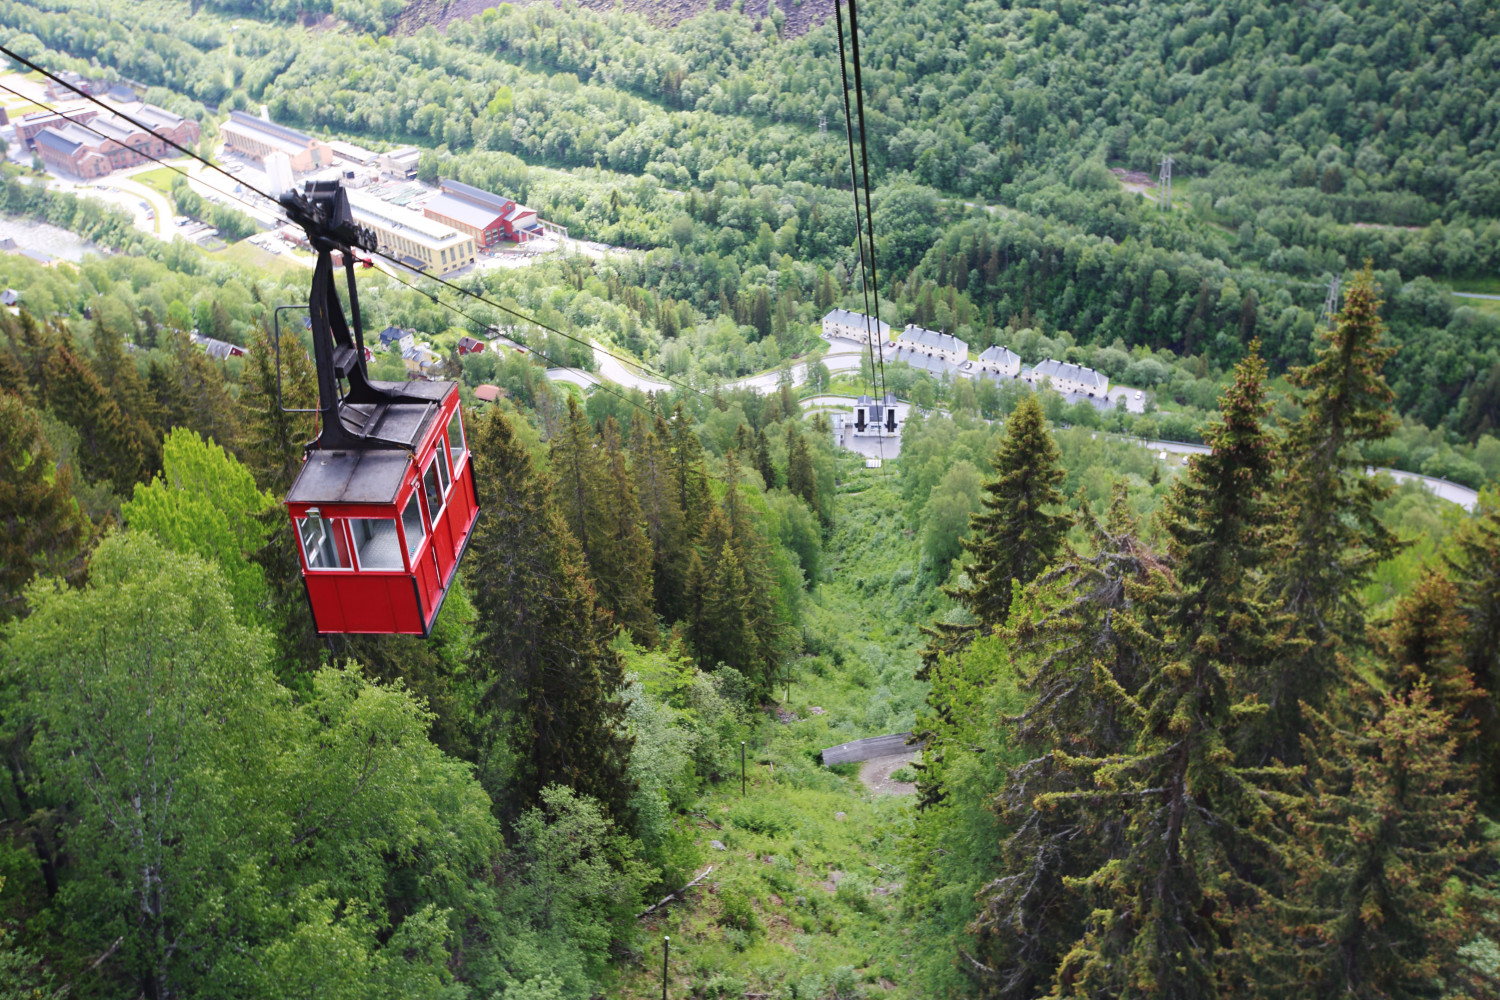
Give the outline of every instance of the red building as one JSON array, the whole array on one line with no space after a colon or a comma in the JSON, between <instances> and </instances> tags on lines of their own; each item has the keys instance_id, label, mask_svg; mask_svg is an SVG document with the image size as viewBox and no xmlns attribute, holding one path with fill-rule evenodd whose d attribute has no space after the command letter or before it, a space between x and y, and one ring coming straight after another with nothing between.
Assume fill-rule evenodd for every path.
<instances>
[{"instance_id":1,"label":"red building","mask_svg":"<svg viewBox=\"0 0 1500 1000\"><path fill-rule=\"evenodd\" d=\"M542 235L536 212L508 198L492 194L450 179L440 181L440 193L423 204L424 214L472 237L480 249L496 245L502 241L524 242Z\"/></svg>"},{"instance_id":2,"label":"red building","mask_svg":"<svg viewBox=\"0 0 1500 1000\"><path fill-rule=\"evenodd\" d=\"M88 179L103 176L117 170L150 162L154 158L175 154L167 140L189 147L197 143L200 131L196 122L151 105L141 105L130 112L131 117L146 127L139 127L122 116L108 113L96 115L69 114L69 121L58 118L35 131L33 145L45 164L52 170Z\"/></svg>"},{"instance_id":3,"label":"red building","mask_svg":"<svg viewBox=\"0 0 1500 1000\"><path fill-rule=\"evenodd\" d=\"M465 336L460 338L458 345L458 352L460 356L482 352L486 349L484 342L470 336Z\"/></svg>"},{"instance_id":4,"label":"red building","mask_svg":"<svg viewBox=\"0 0 1500 1000\"><path fill-rule=\"evenodd\" d=\"M35 150L35 137L45 129L65 127L70 121L87 124L100 114L96 108L79 107L70 109L62 109L56 112L46 111L36 112L22 116L15 124L15 130L17 137L28 149Z\"/></svg>"}]
</instances>

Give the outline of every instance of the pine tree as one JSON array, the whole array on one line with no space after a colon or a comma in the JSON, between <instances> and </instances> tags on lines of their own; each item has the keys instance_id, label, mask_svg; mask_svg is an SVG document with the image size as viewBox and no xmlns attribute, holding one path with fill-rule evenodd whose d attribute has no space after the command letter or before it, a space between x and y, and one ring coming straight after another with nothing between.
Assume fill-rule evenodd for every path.
<instances>
[{"instance_id":1,"label":"pine tree","mask_svg":"<svg viewBox=\"0 0 1500 1000\"><path fill-rule=\"evenodd\" d=\"M649 429L643 416L637 412L632 422L631 443L631 466L647 539L651 545L653 605L658 616L668 622L678 621L687 614L686 580L691 546L684 525L675 481L664 442L670 439L670 428L658 414Z\"/></svg>"},{"instance_id":2,"label":"pine tree","mask_svg":"<svg viewBox=\"0 0 1500 1000\"><path fill-rule=\"evenodd\" d=\"M792 494L804 500L810 510L816 515L819 510L816 478L811 455L805 439L798 433L793 438L788 460L787 488Z\"/></svg>"},{"instance_id":3,"label":"pine tree","mask_svg":"<svg viewBox=\"0 0 1500 1000\"><path fill-rule=\"evenodd\" d=\"M466 562L477 619L469 666L478 689L478 709L473 720L478 774L504 818L510 822L539 801L542 788L557 782L601 801L617 819L626 816L631 789L627 772L632 740L625 733L622 664L609 644L614 630L610 615L596 604L578 544L551 502L552 486L535 467L504 412L493 409L470 430L480 515Z\"/></svg>"},{"instance_id":4,"label":"pine tree","mask_svg":"<svg viewBox=\"0 0 1500 1000\"><path fill-rule=\"evenodd\" d=\"M277 353L269 332L262 327L251 340L240 381L239 405L244 461L254 474L259 485L280 497L286 493L301 467L304 447L315 435L313 415L309 413L288 413L288 409L308 410L317 408L317 391L313 365L300 343L290 337L280 345L280 392L278 400Z\"/></svg>"},{"instance_id":5,"label":"pine tree","mask_svg":"<svg viewBox=\"0 0 1500 1000\"><path fill-rule=\"evenodd\" d=\"M578 542L600 606L610 610L619 624L630 631L638 643L654 644L655 618L651 608L651 547L641 526L641 513L635 499L634 485L620 447L618 429L610 417L605 441L599 442L592 432L589 420L573 398L569 396L567 418L561 433L552 443L550 462L557 508Z\"/></svg>"},{"instance_id":6,"label":"pine tree","mask_svg":"<svg viewBox=\"0 0 1500 1000\"><path fill-rule=\"evenodd\" d=\"M763 427L756 432L753 452L755 468L761 476L766 489L774 489L779 483L776 469L770 454L768 441Z\"/></svg>"},{"instance_id":7,"label":"pine tree","mask_svg":"<svg viewBox=\"0 0 1500 1000\"><path fill-rule=\"evenodd\" d=\"M1066 879L1085 877L1122 852L1123 823L1107 809L1081 820L1074 808L1038 809L1037 796L1073 795L1093 789L1087 767L1061 767L1060 755L1099 762L1130 750L1134 727L1117 692L1135 693L1145 677L1140 638L1122 627L1134 610L1133 589L1163 567L1159 558L1141 542L1124 483L1116 483L1108 515L1102 522L1084 505L1081 510L1092 544L1088 556L1069 551L1061 564L1031 585L1024 608L1013 610L1005 632L1021 665L1022 683L1036 698L1014 725L1014 733L1029 758L1011 769L995 807L1011 831L1002 848L1003 868L983 891L983 909L972 925L976 950L987 969L979 984L988 998L1030 998L1045 990L1067 947L1084 934L1089 911L1086 900L1069 889ZM946 681L946 657L937 668L934 691Z\"/></svg>"},{"instance_id":8,"label":"pine tree","mask_svg":"<svg viewBox=\"0 0 1500 1000\"><path fill-rule=\"evenodd\" d=\"M1005 624L1012 593L1012 579L1026 585L1052 562L1072 522L1068 514L1052 512L1064 499L1057 486L1064 478L1056 446L1046 429L1043 410L1033 394L1023 398L1007 421L1005 437L992 463L997 477L985 484L984 510L971 516L971 537L962 542L970 560L966 567L967 583L945 587L943 591L969 611L981 629ZM940 652L955 652L971 639L975 627L940 622L925 630L931 639L923 654L925 672Z\"/></svg>"},{"instance_id":9,"label":"pine tree","mask_svg":"<svg viewBox=\"0 0 1500 1000\"><path fill-rule=\"evenodd\" d=\"M0 623L22 612L22 589L36 576L59 575L70 569L89 526L72 495L68 469L58 467L35 412L14 395L0 391Z\"/></svg>"},{"instance_id":10,"label":"pine tree","mask_svg":"<svg viewBox=\"0 0 1500 1000\"><path fill-rule=\"evenodd\" d=\"M606 501L603 520L604 536L601 557L589 567L605 605L612 609L621 625L629 630L637 643L652 647L657 641L657 624L653 606L653 549L644 529L644 519L637 496L634 478L620 439L619 428L613 417L608 417L599 440L604 456L603 482Z\"/></svg>"},{"instance_id":11,"label":"pine tree","mask_svg":"<svg viewBox=\"0 0 1500 1000\"><path fill-rule=\"evenodd\" d=\"M1395 397L1380 372L1397 349L1381 345L1384 331L1372 274L1368 264L1351 285L1333 330L1327 331L1311 365L1290 371L1289 380L1301 390L1302 416L1288 428L1285 445L1288 470L1279 490L1285 503L1287 528L1272 564L1273 587L1293 621L1294 632L1304 643L1300 651L1276 664L1261 686L1269 711L1258 724L1245 728L1246 752L1258 760L1299 761L1304 702L1321 710L1335 691L1348 685L1345 665L1366 638L1360 591L1378 563L1394 555L1399 543L1376 515L1375 506L1391 492L1378 478L1367 476L1359 445L1388 437L1399 423L1391 405Z\"/></svg>"},{"instance_id":12,"label":"pine tree","mask_svg":"<svg viewBox=\"0 0 1500 1000\"><path fill-rule=\"evenodd\" d=\"M57 343L48 366L45 385L45 405L79 432L78 466L85 479L107 483L114 492L128 496L134 484L144 479L148 471L145 452L132 424L93 373L67 345Z\"/></svg>"},{"instance_id":13,"label":"pine tree","mask_svg":"<svg viewBox=\"0 0 1500 1000\"><path fill-rule=\"evenodd\" d=\"M675 406L670 426L670 459L673 477L676 486L678 507L682 513L684 528L688 537L695 538L701 532L712 502L701 442L692 427L690 421L680 402Z\"/></svg>"},{"instance_id":14,"label":"pine tree","mask_svg":"<svg viewBox=\"0 0 1500 1000\"><path fill-rule=\"evenodd\" d=\"M1478 710L1486 692L1477 690L1462 657L1463 618L1460 613L1458 591L1446 577L1430 571L1398 603L1390 623L1376 633L1376 645L1391 673L1390 691L1407 695L1420 685L1428 687L1433 708L1452 716L1455 733L1468 737L1477 724Z\"/></svg>"},{"instance_id":15,"label":"pine tree","mask_svg":"<svg viewBox=\"0 0 1500 1000\"><path fill-rule=\"evenodd\" d=\"M733 454L726 464L728 482L722 505L712 508L694 548L688 574L689 610L689 638L703 667L710 668L721 662L737 669L762 691L769 689L780 660L782 640L781 618L774 594L775 582L768 566L766 541L759 535L739 489ZM732 571L723 564L726 550L734 555Z\"/></svg>"},{"instance_id":16,"label":"pine tree","mask_svg":"<svg viewBox=\"0 0 1500 1000\"><path fill-rule=\"evenodd\" d=\"M1463 618L1461 659L1475 685L1487 694L1473 706L1479 727L1475 742L1480 801L1488 808L1500 798L1500 510L1489 494L1483 494L1472 519L1456 533L1451 554L1446 559L1449 576L1457 589L1459 610Z\"/></svg>"},{"instance_id":17,"label":"pine tree","mask_svg":"<svg viewBox=\"0 0 1500 1000\"><path fill-rule=\"evenodd\" d=\"M93 324L93 367L100 380L121 410L142 450L148 477L160 469L162 460L162 438L165 432L164 420L134 362L124 351L120 335L100 319Z\"/></svg>"},{"instance_id":18,"label":"pine tree","mask_svg":"<svg viewBox=\"0 0 1500 1000\"><path fill-rule=\"evenodd\" d=\"M178 332L172 335L171 345L172 365L157 378L165 378L163 403L169 426L185 426L195 431L206 440L212 440L238 457L239 430L237 413L224 376L224 366L209 359L205 352L192 345L186 334Z\"/></svg>"},{"instance_id":19,"label":"pine tree","mask_svg":"<svg viewBox=\"0 0 1500 1000\"><path fill-rule=\"evenodd\" d=\"M1174 574L1152 573L1147 584L1135 586L1136 609L1126 626L1144 639L1149 676L1135 695L1114 688L1121 710L1140 719L1131 752L1106 759L1059 756L1087 787L1083 791L1038 796L1039 807L1079 809L1084 829L1102 829L1118 815L1126 825L1122 853L1074 884L1086 893L1093 911L1086 930L1056 970L1054 990L1088 996L1147 996L1176 1000L1217 995L1226 991L1231 977L1221 952L1232 941L1235 916L1254 894L1239 874L1271 857L1272 782L1284 774L1236 767L1230 743L1237 720L1250 709L1236 685L1282 653L1278 621L1258 576L1270 553L1276 511L1270 495L1273 469L1272 443L1265 431L1264 365L1253 347L1221 403L1221 417L1205 435L1212 453L1194 458L1165 501L1160 517Z\"/></svg>"},{"instance_id":20,"label":"pine tree","mask_svg":"<svg viewBox=\"0 0 1500 1000\"><path fill-rule=\"evenodd\" d=\"M1314 1000L1335 995L1353 1000L1413 1000L1464 995L1455 988L1462 968L1457 949L1471 937L1476 921L1454 876L1476 852L1467 835L1476 812L1471 793L1472 767L1456 763L1452 717L1436 707L1425 682L1406 692L1385 697L1379 715L1355 734L1341 731L1324 716L1312 714L1314 738L1307 741L1314 774L1314 793L1296 804L1289 818L1294 834L1287 849L1294 876L1288 900L1268 906L1271 934L1252 973L1259 996Z\"/></svg>"}]
</instances>

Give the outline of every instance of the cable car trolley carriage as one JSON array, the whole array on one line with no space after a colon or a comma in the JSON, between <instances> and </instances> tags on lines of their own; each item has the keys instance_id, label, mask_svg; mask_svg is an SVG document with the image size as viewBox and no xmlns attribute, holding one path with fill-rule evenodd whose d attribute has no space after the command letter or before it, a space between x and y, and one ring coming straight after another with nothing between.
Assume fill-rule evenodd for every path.
<instances>
[{"instance_id":1,"label":"cable car trolley carriage","mask_svg":"<svg viewBox=\"0 0 1500 1000\"><path fill-rule=\"evenodd\" d=\"M473 475L455 382L376 382L368 378L354 275L355 249L377 250L374 233L354 224L345 192L337 181L314 182L279 199L291 218L305 229L317 254L309 305L318 385L318 437L306 446L304 463L287 495L286 505L297 538L304 582L318 634L371 633L428 635L472 534L478 513ZM353 325L352 334L336 292L332 253L341 250Z\"/></svg>"}]
</instances>

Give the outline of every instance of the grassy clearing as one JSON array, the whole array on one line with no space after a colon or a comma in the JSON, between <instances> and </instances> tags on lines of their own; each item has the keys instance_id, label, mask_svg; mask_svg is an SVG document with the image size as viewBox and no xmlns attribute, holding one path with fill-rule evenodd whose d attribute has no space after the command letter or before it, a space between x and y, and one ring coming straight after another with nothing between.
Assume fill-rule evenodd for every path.
<instances>
[{"instance_id":1,"label":"grassy clearing","mask_svg":"<svg viewBox=\"0 0 1500 1000\"><path fill-rule=\"evenodd\" d=\"M923 988L910 973L914 931L898 919L902 880L901 841L911 826L911 798L870 795L859 781L857 764L824 769L817 755L822 748L852 739L908 730L926 687L913 679L920 637L914 622L926 615L931 588L919 578L917 546L901 525L895 479L868 472L851 460L844 463L836 529L826 548L831 577L809 598L807 649L794 668L789 699L769 710L748 753L748 789L742 799L737 777L708 790L680 822L702 853L698 871L711 864L715 870L687 899L642 921L641 960L626 971L613 995L643 999L661 996L661 938L670 934L669 997L739 997L745 993L779 997L921 997Z\"/></svg>"},{"instance_id":2,"label":"grassy clearing","mask_svg":"<svg viewBox=\"0 0 1500 1000\"><path fill-rule=\"evenodd\" d=\"M270 253L246 241L241 241L209 254L204 252L213 261L230 262L255 272L266 272L278 276L300 273L306 273L310 281L311 272L282 255Z\"/></svg>"},{"instance_id":3,"label":"grassy clearing","mask_svg":"<svg viewBox=\"0 0 1500 1000\"><path fill-rule=\"evenodd\" d=\"M180 175L166 167L159 167L148 171L144 171L131 175L131 179L151 188L170 198L171 192L171 186L173 179Z\"/></svg>"}]
</instances>

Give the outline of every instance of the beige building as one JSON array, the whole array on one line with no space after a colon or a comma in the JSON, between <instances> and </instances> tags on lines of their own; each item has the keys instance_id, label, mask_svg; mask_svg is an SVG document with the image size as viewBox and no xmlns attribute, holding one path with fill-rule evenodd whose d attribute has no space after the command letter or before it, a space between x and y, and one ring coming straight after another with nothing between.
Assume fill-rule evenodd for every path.
<instances>
[{"instance_id":1,"label":"beige building","mask_svg":"<svg viewBox=\"0 0 1500 1000\"><path fill-rule=\"evenodd\" d=\"M1109 382L1106 376L1092 369L1064 362L1048 359L1038 364L1021 377L1039 387L1045 382L1060 393L1077 393L1101 399L1108 395Z\"/></svg>"},{"instance_id":2,"label":"beige building","mask_svg":"<svg viewBox=\"0 0 1500 1000\"><path fill-rule=\"evenodd\" d=\"M282 126L240 111L232 111L228 121L220 126L220 133L228 151L264 163L274 153L285 153L294 173L301 174L324 168L335 163L335 153L329 143L293 129Z\"/></svg>"},{"instance_id":3,"label":"beige building","mask_svg":"<svg viewBox=\"0 0 1500 1000\"><path fill-rule=\"evenodd\" d=\"M1018 355L1002 346L997 345L988 348L979 354L976 366L977 372L987 372L1004 377L1015 378L1020 375L1021 361Z\"/></svg>"},{"instance_id":4,"label":"beige building","mask_svg":"<svg viewBox=\"0 0 1500 1000\"><path fill-rule=\"evenodd\" d=\"M968 361L968 346L966 342L944 332L932 331L909 323L896 340L897 347L919 352L934 358L960 365Z\"/></svg>"},{"instance_id":5,"label":"beige building","mask_svg":"<svg viewBox=\"0 0 1500 1000\"><path fill-rule=\"evenodd\" d=\"M890 326L867 316L836 307L822 318L822 334L825 339L837 338L853 341L862 346L866 345L873 332L878 348L889 340Z\"/></svg>"},{"instance_id":6,"label":"beige building","mask_svg":"<svg viewBox=\"0 0 1500 1000\"><path fill-rule=\"evenodd\" d=\"M440 222L428 218L418 211L388 203L363 192L345 189L355 222L375 230L379 238L381 250L416 268L440 275L474 263L476 251L474 238Z\"/></svg>"}]
</instances>

